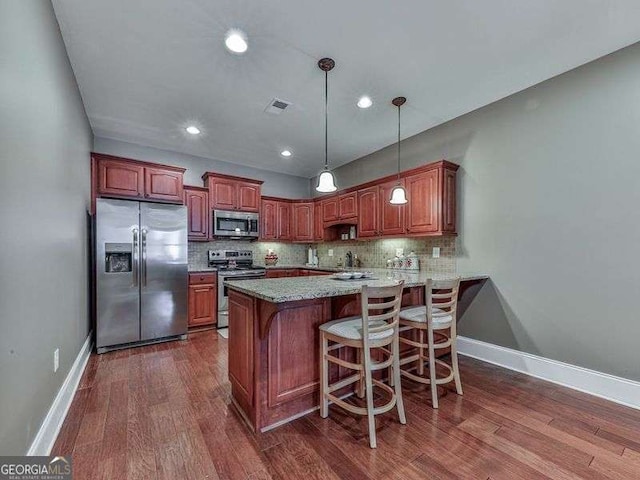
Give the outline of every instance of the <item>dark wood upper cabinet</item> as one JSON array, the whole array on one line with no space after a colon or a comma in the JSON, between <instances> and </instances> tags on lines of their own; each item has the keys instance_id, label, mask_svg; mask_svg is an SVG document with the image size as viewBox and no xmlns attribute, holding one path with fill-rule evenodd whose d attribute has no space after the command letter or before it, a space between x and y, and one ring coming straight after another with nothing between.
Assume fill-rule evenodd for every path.
<instances>
[{"instance_id":1,"label":"dark wood upper cabinet","mask_svg":"<svg viewBox=\"0 0 640 480\"><path fill-rule=\"evenodd\" d=\"M358 205L357 198L357 192L350 192L352 193L343 194L338 197L338 215L339 219L345 219L352 218L357 216Z\"/></svg>"},{"instance_id":2,"label":"dark wood upper cabinet","mask_svg":"<svg viewBox=\"0 0 640 480\"><path fill-rule=\"evenodd\" d=\"M380 235L397 236L405 234L405 205L393 205L389 203L392 189L397 185L397 180L391 180L379 186L380 223ZM402 185L404 183L401 179Z\"/></svg>"},{"instance_id":3,"label":"dark wood upper cabinet","mask_svg":"<svg viewBox=\"0 0 640 480\"><path fill-rule=\"evenodd\" d=\"M404 178L408 202L405 206L405 224L407 233L411 234L434 233L439 231L439 213L440 209L439 194L439 170L435 169Z\"/></svg>"},{"instance_id":4,"label":"dark wood upper cabinet","mask_svg":"<svg viewBox=\"0 0 640 480\"><path fill-rule=\"evenodd\" d=\"M324 238L323 213L322 205L320 201L314 201L314 241L322 241Z\"/></svg>"},{"instance_id":5,"label":"dark wood upper cabinet","mask_svg":"<svg viewBox=\"0 0 640 480\"><path fill-rule=\"evenodd\" d=\"M260 237L263 240L277 240L277 206L279 202L275 200L270 200L264 199L261 201L260 222L261 222Z\"/></svg>"},{"instance_id":6,"label":"dark wood upper cabinet","mask_svg":"<svg viewBox=\"0 0 640 480\"><path fill-rule=\"evenodd\" d=\"M149 163L101 154L92 154L93 167L92 167L95 177L92 181L93 197L107 197L126 198L173 203L183 203L183 177L185 169L177 167Z\"/></svg>"},{"instance_id":7,"label":"dark wood upper cabinet","mask_svg":"<svg viewBox=\"0 0 640 480\"><path fill-rule=\"evenodd\" d=\"M358 200L358 238L375 237L381 235L380 226L380 211L379 186L374 186L359 191L357 196Z\"/></svg>"},{"instance_id":8,"label":"dark wood upper cabinet","mask_svg":"<svg viewBox=\"0 0 640 480\"><path fill-rule=\"evenodd\" d=\"M292 240L291 217L291 203L284 201L280 201L277 205L277 234L276 238L279 240Z\"/></svg>"},{"instance_id":9,"label":"dark wood upper cabinet","mask_svg":"<svg viewBox=\"0 0 640 480\"><path fill-rule=\"evenodd\" d=\"M218 210L236 210L237 200L236 183L230 180L224 179L213 179L209 185L210 201L211 209Z\"/></svg>"},{"instance_id":10,"label":"dark wood upper cabinet","mask_svg":"<svg viewBox=\"0 0 640 480\"><path fill-rule=\"evenodd\" d=\"M211 217L210 214L208 190L202 187L198 187L184 186L184 202L187 207L188 217L188 239L191 241L206 241L208 238L209 226Z\"/></svg>"},{"instance_id":11,"label":"dark wood upper cabinet","mask_svg":"<svg viewBox=\"0 0 640 480\"><path fill-rule=\"evenodd\" d=\"M206 186L209 190L210 204L212 210L236 210L250 212L259 212L261 204L261 181L227 175L217 174L210 172L206 172L202 177Z\"/></svg>"},{"instance_id":12,"label":"dark wood upper cabinet","mask_svg":"<svg viewBox=\"0 0 640 480\"><path fill-rule=\"evenodd\" d=\"M456 215L457 217L456 208L456 193L457 173L455 168L442 168L442 185L443 191L441 197L442 200L441 213L442 222L441 229L443 233L454 234L456 233Z\"/></svg>"},{"instance_id":13,"label":"dark wood upper cabinet","mask_svg":"<svg viewBox=\"0 0 640 480\"><path fill-rule=\"evenodd\" d=\"M304 203L293 203L292 206L293 210L292 214L293 224L293 241L313 241L314 237L314 206L313 202L306 202Z\"/></svg>"},{"instance_id":14,"label":"dark wood upper cabinet","mask_svg":"<svg viewBox=\"0 0 640 480\"><path fill-rule=\"evenodd\" d=\"M339 200L338 196L334 196L321 201L322 211L322 219L324 223L331 222L335 221L339 219Z\"/></svg>"},{"instance_id":15,"label":"dark wood upper cabinet","mask_svg":"<svg viewBox=\"0 0 640 480\"><path fill-rule=\"evenodd\" d=\"M244 211L259 212L261 193L261 188L260 184L247 182L237 182L237 191L238 201L237 205L239 210Z\"/></svg>"},{"instance_id":16,"label":"dark wood upper cabinet","mask_svg":"<svg viewBox=\"0 0 640 480\"><path fill-rule=\"evenodd\" d=\"M146 199L159 200L174 202L182 202L183 198L183 172L159 168L145 167L145 178L144 195Z\"/></svg>"},{"instance_id":17,"label":"dark wood upper cabinet","mask_svg":"<svg viewBox=\"0 0 640 480\"><path fill-rule=\"evenodd\" d=\"M126 161L122 161L106 159L98 159L98 194L103 195L108 195L134 197L139 197L143 195L144 191L144 167L138 164Z\"/></svg>"}]
</instances>

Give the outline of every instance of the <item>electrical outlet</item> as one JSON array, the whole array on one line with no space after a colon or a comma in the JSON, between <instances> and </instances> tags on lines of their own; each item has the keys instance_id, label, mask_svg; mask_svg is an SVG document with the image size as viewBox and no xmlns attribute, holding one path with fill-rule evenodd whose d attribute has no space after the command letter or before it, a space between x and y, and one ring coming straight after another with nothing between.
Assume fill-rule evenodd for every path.
<instances>
[{"instance_id":1,"label":"electrical outlet","mask_svg":"<svg viewBox=\"0 0 640 480\"><path fill-rule=\"evenodd\" d=\"M440 247L433 247L432 253L432 257L435 258L439 258L440 256Z\"/></svg>"},{"instance_id":2,"label":"electrical outlet","mask_svg":"<svg viewBox=\"0 0 640 480\"><path fill-rule=\"evenodd\" d=\"M401 256L402 256L404 251L403 248L396 248L396 256L400 257Z\"/></svg>"},{"instance_id":3,"label":"electrical outlet","mask_svg":"<svg viewBox=\"0 0 640 480\"><path fill-rule=\"evenodd\" d=\"M54 373L58 371L59 367L59 348L57 348L54 352L54 363L53 367L54 369Z\"/></svg>"},{"instance_id":4,"label":"electrical outlet","mask_svg":"<svg viewBox=\"0 0 640 480\"><path fill-rule=\"evenodd\" d=\"M333 257L334 256L334 252L333 249L329 249L328 251L328 255L329 257Z\"/></svg>"}]
</instances>

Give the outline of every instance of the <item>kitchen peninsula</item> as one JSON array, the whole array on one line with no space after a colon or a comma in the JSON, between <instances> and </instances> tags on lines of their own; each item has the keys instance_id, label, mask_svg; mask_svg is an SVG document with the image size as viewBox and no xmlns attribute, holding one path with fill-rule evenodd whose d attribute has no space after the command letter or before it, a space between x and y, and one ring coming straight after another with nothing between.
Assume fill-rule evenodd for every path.
<instances>
[{"instance_id":1,"label":"kitchen peninsula","mask_svg":"<svg viewBox=\"0 0 640 480\"><path fill-rule=\"evenodd\" d=\"M478 288L488 277L482 274L449 274L373 269L373 279L340 281L328 276L315 276L235 281L226 282L229 294L229 378L232 388L232 400L250 426L256 431L266 431L318 408L318 383L319 375L318 326L328 321L360 314L360 293L362 285L385 286L404 279L403 306L418 305L424 302L423 286L428 278L442 279L460 276L462 280L460 296L474 295ZM334 381L347 373L336 369L330 373Z\"/></svg>"}]
</instances>

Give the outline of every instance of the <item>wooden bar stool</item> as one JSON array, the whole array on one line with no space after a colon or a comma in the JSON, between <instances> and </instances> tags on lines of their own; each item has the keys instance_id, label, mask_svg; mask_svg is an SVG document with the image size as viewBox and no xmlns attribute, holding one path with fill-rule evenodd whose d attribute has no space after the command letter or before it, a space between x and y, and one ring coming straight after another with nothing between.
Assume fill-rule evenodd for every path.
<instances>
[{"instance_id":1,"label":"wooden bar stool","mask_svg":"<svg viewBox=\"0 0 640 480\"><path fill-rule=\"evenodd\" d=\"M321 403L320 412L322 418L327 418L329 401L352 413L368 417L369 444L371 448L376 448L375 416L389 411L396 405L401 425L406 423L401 391L399 353L399 314L402 296L403 281L397 285L388 287L369 287L364 285L361 292L362 316L331 321L320 326L320 399ZM358 391L362 390L363 380L367 408L349 404L332 393L358 381ZM355 373L329 386L329 362L354 371ZM331 354L344 347L352 347L358 349L357 361L354 363L337 357ZM390 394L391 400L384 405L375 407L373 400L373 389L374 385ZM372 377L372 372L391 368L394 388ZM384 360L375 361L371 355L371 349L382 351Z\"/></svg>"},{"instance_id":2,"label":"wooden bar stool","mask_svg":"<svg viewBox=\"0 0 640 480\"><path fill-rule=\"evenodd\" d=\"M453 380L458 394L463 394L459 371L456 340L457 303L460 278L450 280L427 280L425 287L425 301L426 305L402 309L400 313L400 332L410 332L408 337L400 336L400 343L415 347L406 351L401 357L400 362L402 375L414 381L431 385L432 407L438 409L438 393L437 386L448 383ZM436 357L436 350L451 348L451 366ZM436 378L436 365L441 365L449 372L445 378ZM428 379L424 377L424 361L428 362L429 374ZM417 364L413 373L414 368L401 368L411 364ZM445 340L435 341L436 334Z\"/></svg>"}]
</instances>

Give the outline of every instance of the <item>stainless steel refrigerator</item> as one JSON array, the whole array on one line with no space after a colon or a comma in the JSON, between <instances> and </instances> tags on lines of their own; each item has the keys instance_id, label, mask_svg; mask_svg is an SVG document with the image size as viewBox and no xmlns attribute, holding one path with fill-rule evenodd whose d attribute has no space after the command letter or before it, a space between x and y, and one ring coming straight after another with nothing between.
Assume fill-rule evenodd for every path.
<instances>
[{"instance_id":1,"label":"stainless steel refrigerator","mask_svg":"<svg viewBox=\"0 0 640 480\"><path fill-rule=\"evenodd\" d=\"M110 199L98 199L96 203L95 231L96 309L96 344L98 353L139 343L147 343L180 337L185 338L187 331L187 299L188 277L187 240L187 212L185 206Z\"/></svg>"}]
</instances>

